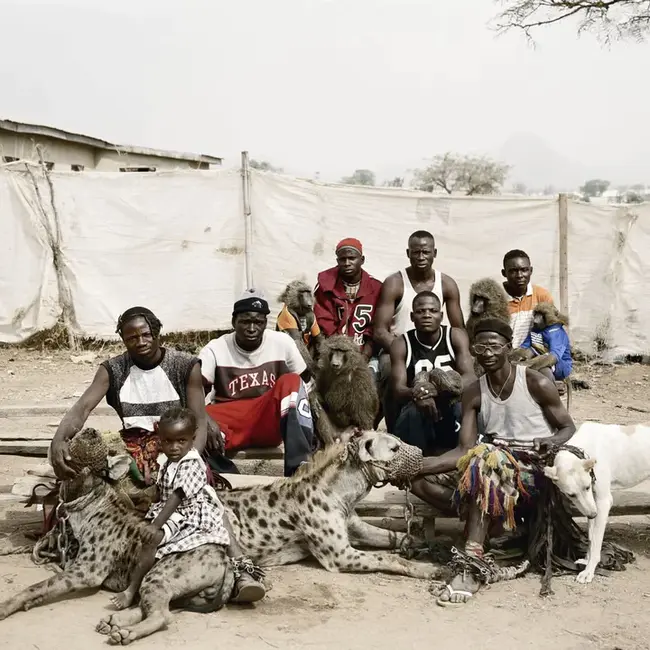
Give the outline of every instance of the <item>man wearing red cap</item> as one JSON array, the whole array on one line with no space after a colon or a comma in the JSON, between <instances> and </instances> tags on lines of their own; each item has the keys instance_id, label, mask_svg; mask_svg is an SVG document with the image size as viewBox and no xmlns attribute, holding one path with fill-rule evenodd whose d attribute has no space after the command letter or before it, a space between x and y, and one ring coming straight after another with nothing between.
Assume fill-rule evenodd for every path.
<instances>
[{"instance_id":1,"label":"man wearing red cap","mask_svg":"<svg viewBox=\"0 0 650 650\"><path fill-rule=\"evenodd\" d=\"M370 360L373 354L372 323L376 304L383 284L361 268L365 261L361 242L354 238L345 238L338 243L335 250L337 265L318 274L315 297L314 314L322 332L326 338L338 333L352 337L362 353Z\"/></svg>"}]
</instances>

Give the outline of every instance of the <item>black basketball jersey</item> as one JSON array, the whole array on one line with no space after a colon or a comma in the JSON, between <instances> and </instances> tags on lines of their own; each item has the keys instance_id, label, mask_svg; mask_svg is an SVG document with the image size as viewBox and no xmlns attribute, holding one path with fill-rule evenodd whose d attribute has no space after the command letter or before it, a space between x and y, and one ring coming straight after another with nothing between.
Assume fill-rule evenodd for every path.
<instances>
[{"instance_id":1,"label":"black basketball jersey","mask_svg":"<svg viewBox=\"0 0 650 650\"><path fill-rule=\"evenodd\" d=\"M439 340L432 346L426 345L420 342L415 329L409 330L403 335L406 343L407 352L406 356L407 384L411 388L415 377L419 372L436 368L443 369L453 369L455 358L451 340L451 327L441 324Z\"/></svg>"}]
</instances>

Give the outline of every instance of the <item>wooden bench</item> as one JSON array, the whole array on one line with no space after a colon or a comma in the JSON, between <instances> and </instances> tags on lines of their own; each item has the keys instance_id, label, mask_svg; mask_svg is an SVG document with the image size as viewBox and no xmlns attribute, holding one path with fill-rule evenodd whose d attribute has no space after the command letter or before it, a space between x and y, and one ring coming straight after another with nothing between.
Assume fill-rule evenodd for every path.
<instances>
[{"instance_id":1,"label":"wooden bench","mask_svg":"<svg viewBox=\"0 0 650 650\"><path fill-rule=\"evenodd\" d=\"M49 447L53 437L53 432L47 431L38 431L27 433L14 433L0 432L0 455L15 455L47 458ZM239 451L228 456L234 460L281 460L283 456L283 446L266 448L256 448Z\"/></svg>"},{"instance_id":2,"label":"wooden bench","mask_svg":"<svg viewBox=\"0 0 650 650\"><path fill-rule=\"evenodd\" d=\"M405 492L388 485L381 488L374 488L357 507L357 513L364 518L402 519L404 515ZM611 516L650 515L650 493L642 490L621 490L614 492L614 504L611 512ZM49 464L45 463L28 471L26 475L16 480L10 493L18 500L26 499L31 495L33 487L39 483L54 483L54 474ZM439 511L413 495L410 496L415 516L423 518L428 529L433 530L436 518L453 518ZM245 487L255 485L267 485L277 481L278 477L260 475L228 474L227 478L234 487Z\"/></svg>"}]
</instances>

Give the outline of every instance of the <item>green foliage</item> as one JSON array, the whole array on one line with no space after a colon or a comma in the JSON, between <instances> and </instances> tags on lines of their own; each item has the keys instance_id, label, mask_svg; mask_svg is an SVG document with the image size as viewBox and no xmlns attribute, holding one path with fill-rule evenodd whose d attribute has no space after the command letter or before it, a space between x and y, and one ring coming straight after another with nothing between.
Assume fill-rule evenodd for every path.
<instances>
[{"instance_id":1,"label":"green foliage","mask_svg":"<svg viewBox=\"0 0 650 650\"><path fill-rule=\"evenodd\" d=\"M414 170L413 186L420 190L432 192L436 189L441 189L450 194L457 192L462 192L466 195L489 194L498 193L506 180L510 167L507 165L482 156L470 156L448 152L444 154L435 156L426 168Z\"/></svg>"},{"instance_id":2,"label":"green foliage","mask_svg":"<svg viewBox=\"0 0 650 650\"><path fill-rule=\"evenodd\" d=\"M252 158L249 163L251 168L261 171L268 171L278 173L282 173L284 168L276 167L267 161L258 161Z\"/></svg>"},{"instance_id":3,"label":"green foliage","mask_svg":"<svg viewBox=\"0 0 650 650\"><path fill-rule=\"evenodd\" d=\"M599 179L593 179L586 182L580 189L583 195L587 197L600 197L609 188L610 182L605 180Z\"/></svg>"},{"instance_id":4,"label":"green foliage","mask_svg":"<svg viewBox=\"0 0 650 650\"><path fill-rule=\"evenodd\" d=\"M352 185L374 186L376 183L376 177L374 172L366 169L358 169L350 176L341 178L341 183Z\"/></svg>"}]
</instances>

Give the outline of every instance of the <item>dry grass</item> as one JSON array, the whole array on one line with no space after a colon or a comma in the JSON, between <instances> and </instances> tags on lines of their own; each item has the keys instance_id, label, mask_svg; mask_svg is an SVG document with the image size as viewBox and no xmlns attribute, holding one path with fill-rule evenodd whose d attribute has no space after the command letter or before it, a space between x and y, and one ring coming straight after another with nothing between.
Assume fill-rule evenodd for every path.
<instances>
[{"instance_id":1,"label":"dry grass","mask_svg":"<svg viewBox=\"0 0 650 650\"><path fill-rule=\"evenodd\" d=\"M36 333L24 341L16 344L0 343L0 348L7 349L12 348L34 350L43 352L48 351L70 350L68 335L64 325L59 322L53 327ZM217 338L233 330L210 330L204 331L172 332L161 335L161 343L168 347L195 354L213 338ZM91 351L101 353L114 351L118 352L122 350L123 346L119 340L107 340L90 337L76 337L76 351Z\"/></svg>"}]
</instances>

